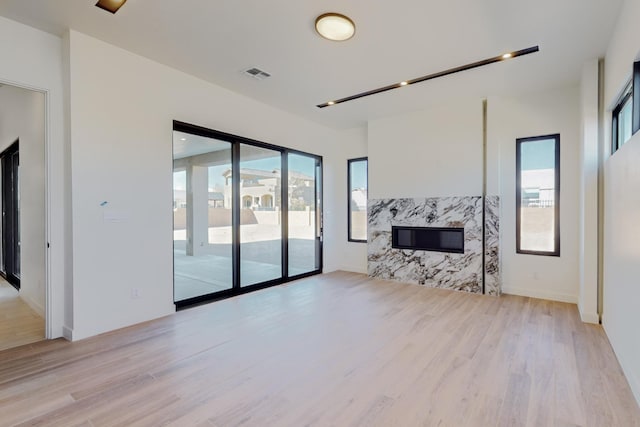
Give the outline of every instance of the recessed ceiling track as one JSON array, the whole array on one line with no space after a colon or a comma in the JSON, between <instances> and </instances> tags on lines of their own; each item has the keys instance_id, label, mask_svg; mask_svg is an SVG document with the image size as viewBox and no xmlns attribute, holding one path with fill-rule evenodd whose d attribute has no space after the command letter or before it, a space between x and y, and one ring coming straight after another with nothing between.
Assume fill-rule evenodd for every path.
<instances>
[{"instance_id":1,"label":"recessed ceiling track","mask_svg":"<svg viewBox=\"0 0 640 427\"><path fill-rule=\"evenodd\" d=\"M330 101L317 105L318 108L323 108L346 102L380 93L418 83L453 74L483 66L502 61L537 52L539 51L539 47L535 46L529 48L507 53L494 57L456 67L413 79L404 81L368 91L342 98Z\"/></svg>"}]
</instances>

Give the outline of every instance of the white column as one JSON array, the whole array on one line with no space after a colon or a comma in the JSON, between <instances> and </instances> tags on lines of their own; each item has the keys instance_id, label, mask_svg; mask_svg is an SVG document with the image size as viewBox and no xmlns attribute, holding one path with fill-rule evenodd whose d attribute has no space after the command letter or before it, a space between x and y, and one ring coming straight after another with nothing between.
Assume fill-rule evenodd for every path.
<instances>
[{"instance_id":1,"label":"white column","mask_svg":"<svg viewBox=\"0 0 640 427\"><path fill-rule=\"evenodd\" d=\"M208 244L208 168L204 166L198 166L188 165L187 170L187 243L186 254L189 256L197 256L205 252Z\"/></svg>"},{"instance_id":2,"label":"white column","mask_svg":"<svg viewBox=\"0 0 640 427\"><path fill-rule=\"evenodd\" d=\"M599 70L598 59L587 62L584 66L582 74L580 109L581 114L580 175L580 212L579 237L580 241L579 266L579 310L582 320L589 323L599 323L598 304L598 171L599 164L598 151L598 110Z\"/></svg>"}]
</instances>

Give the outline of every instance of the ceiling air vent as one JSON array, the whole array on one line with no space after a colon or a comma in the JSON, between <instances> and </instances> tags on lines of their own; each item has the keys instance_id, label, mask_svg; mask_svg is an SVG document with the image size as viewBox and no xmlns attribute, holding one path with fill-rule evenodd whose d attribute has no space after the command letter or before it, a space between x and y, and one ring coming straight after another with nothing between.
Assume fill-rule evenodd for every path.
<instances>
[{"instance_id":1,"label":"ceiling air vent","mask_svg":"<svg viewBox=\"0 0 640 427\"><path fill-rule=\"evenodd\" d=\"M244 71L245 74L258 80L263 80L271 76L272 75L258 68L254 67L255 68L251 68Z\"/></svg>"}]
</instances>

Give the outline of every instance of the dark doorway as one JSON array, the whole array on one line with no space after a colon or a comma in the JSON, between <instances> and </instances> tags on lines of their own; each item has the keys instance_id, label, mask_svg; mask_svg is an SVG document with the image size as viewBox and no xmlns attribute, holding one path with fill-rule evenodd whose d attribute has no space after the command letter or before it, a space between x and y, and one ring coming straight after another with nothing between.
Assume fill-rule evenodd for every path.
<instances>
[{"instance_id":1,"label":"dark doorway","mask_svg":"<svg viewBox=\"0 0 640 427\"><path fill-rule=\"evenodd\" d=\"M1 228L2 240L0 262L0 274L13 286L19 290L20 288L20 214L19 210L20 200L19 175L19 142L17 141L0 154L0 166L2 215Z\"/></svg>"}]
</instances>

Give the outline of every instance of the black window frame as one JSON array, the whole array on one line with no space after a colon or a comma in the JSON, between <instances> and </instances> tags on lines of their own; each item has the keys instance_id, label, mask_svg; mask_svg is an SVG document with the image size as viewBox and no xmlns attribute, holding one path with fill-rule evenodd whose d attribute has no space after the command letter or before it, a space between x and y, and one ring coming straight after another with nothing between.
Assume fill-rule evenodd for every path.
<instances>
[{"instance_id":1,"label":"black window frame","mask_svg":"<svg viewBox=\"0 0 640 427\"><path fill-rule=\"evenodd\" d=\"M615 153L626 141L623 142L619 141L618 129L619 115L623 108L630 102L632 110L632 137L640 128L640 60L633 63L633 71L631 80L627 84L612 112L611 137L611 154Z\"/></svg>"},{"instance_id":2,"label":"black window frame","mask_svg":"<svg viewBox=\"0 0 640 427\"><path fill-rule=\"evenodd\" d=\"M516 254L522 254L560 257L560 139L560 134L554 134L516 139ZM521 153L521 147L523 143L532 142L553 139L555 143L555 154L554 175L555 179L554 198L554 251L537 251L521 249Z\"/></svg>"},{"instance_id":3,"label":"black window frame","mask_svg":"<svg viewBox=\"0 0 640 427\"><path fill-rule=\"evenodd\" d=\"M348 174L347 185L347 208L348 228L348 232L347 236L349 242L363 243L367 243L368 239L356 239L352 238L352 220L351 197L351 192L352 188L351 181L351 167L352 163L366 161L366 168L367 195L368 193L368 157L358 157L360 158L347 159L347 170Z\"/></svg>"},{"instance_id":4,"label":"black window frame","mask_svg":"<svg viewBox=\"0 0 640 427\"><path fill-rule=\"evenodd\" d=\"M620 141L619 138L618 127L620 114L624 107L630 102L632 106L632 117L633 115L633 83L631 80L625 87L623 93L612 112L611 143L611 154L615 153L626 141ZM633 129L632 134L633 136Z\"/></svg>"},{"instance_id":5,"label":"black window frame","mask_svg":"<svg viewBox=\"0 0 640 427\"><path fill-rule=\"evenodd\" d=\"M632 135L640 130L640 61L636 61L633 66L632 89L633 98L632 113Z\"/></svg>"}]
</instances>

